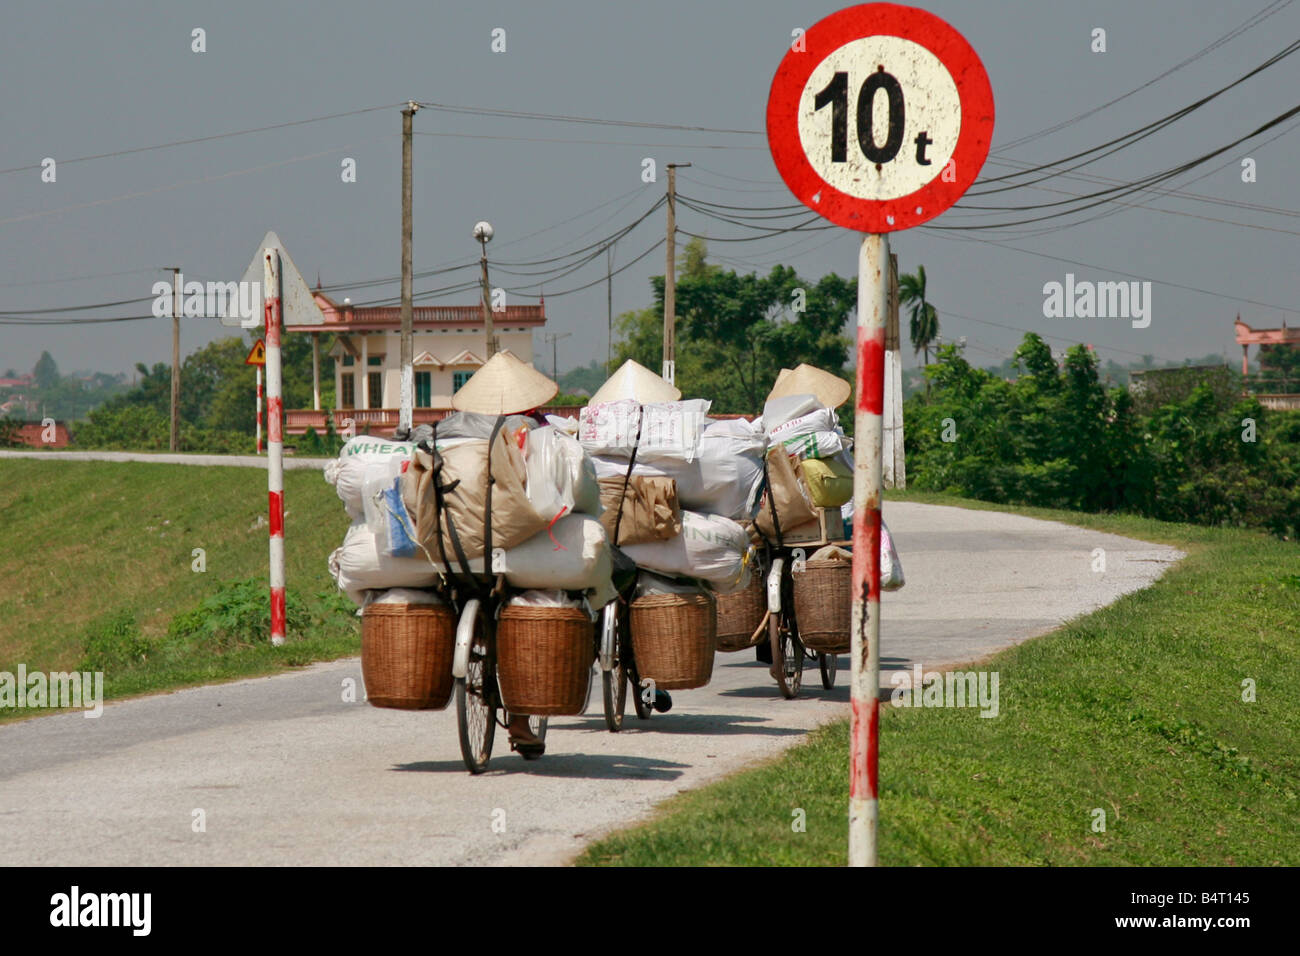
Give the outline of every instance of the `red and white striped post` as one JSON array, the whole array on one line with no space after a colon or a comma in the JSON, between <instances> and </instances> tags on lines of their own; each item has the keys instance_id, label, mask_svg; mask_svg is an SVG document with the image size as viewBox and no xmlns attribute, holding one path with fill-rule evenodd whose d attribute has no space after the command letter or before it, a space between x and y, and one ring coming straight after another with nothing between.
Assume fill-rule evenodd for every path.
<instances>
[{"instance_id":1,"label":"red and white striped post","mask_svg":"<svg viewBox=\"0 0 1300 956\"><path fill-rule=\"evenodd\" d=\"M284 505L282 411L282 387L281 335L282 317L281 263L277 249L268 246L264 251L265 260L264 283L266 346L269 516L270 554L271 641L274 646L285 643L285 620L286 616L283 525Z\"/></svg>"},{"instance_id":2,"label":"red and white striped post","mask_svg":"<svg viewBox=\"0 0 1300 956\"><path fill-rule=\"evenodd\" d=\"M859 257L857 316L853 558L852 563L851 708L849 866L876 866L877 858L879 717L880 561L885 335L888 306L889 247L888 234L868 234L863 237Z\"/></svg>"},{"instance_id":3,"label":"red and white striped post","mask_svg":"<svg viewBox=\"0 0 1300 956\"><path fill-rule=\"evenodd\" d=\"M263 386L262 377L262 365L256 366L256 454L261 455L262 439Z\"/></svg>"}]
</instances>

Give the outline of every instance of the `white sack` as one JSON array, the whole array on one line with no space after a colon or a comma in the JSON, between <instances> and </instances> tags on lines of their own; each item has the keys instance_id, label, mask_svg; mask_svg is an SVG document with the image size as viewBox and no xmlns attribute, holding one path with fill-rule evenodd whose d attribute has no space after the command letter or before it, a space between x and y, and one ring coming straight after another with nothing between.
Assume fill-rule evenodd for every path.
<instances>
[{"instance_id":1,"label":"white sack","mask_svg":"<svg viewBox=\"0 0 1300 956\"><path fill-rule=\"evenodd\" d=\"M691 462L663 457L644 462L639 454L632 473L636 475L673 478L676 482L679 502L684 509L736 519L751 518L763 475L763 458L767 442L761 432L745 420L711 422L700 437L697 457ZM627 459L611 456L596 456L592 460L598 477L623 476L627 469Z\"/></svg>"},{"instance_id":2,"label":"white sack","mask_svg":"<svg viewBox=\"0 0 1300 956\"><path fill-rule=\"evenodd\" d=\"M492 570L506 575L507 582L514 587L532 589L590 590L592 606L601 606L613 597L612 560L601 522L589 516L578 514L559 519L548 532L544 530L513 549L499 552ZM395 557L382 551L378 540L362 521L351 525L341 547L330 556L330 569L339 587L356 603L362 604L365 589L433 587L438 581L442 563L432 563L422 553L415 557ZM471 573L484 573L484 561L479 558L467 562Z\"/></svg>"},{"instance_id":3,"label":"white sack","mask_svg":"<svg viewBox=\"0 0 1300 956\"><path fill-rule=\"evenodd\" d=\"M670 458L691 461L697 456L700 437L711 402L703 399L685 401L641 404L628 400L586 406L580 411L578 438L589 454L628 457L636 447L638 459Z\"/></svg>"},{"instance_id":4,"label":"white sack","mask_svg":"<svg viewBox=\"0 0 1300 956\"><path fill-rule=\"evenodd\" d=\"M726 517L683 510L681 515L683 529L681 534L669 539L621 547L622 552L641 568L666 574L688 576L706 580L718 590L726 592L740 586L747 578L748 568L746 556L750 546L749 536L743 527Z\"/></svg>"},{"instance_id":5,"label":"white sack","mask_svg":"<svg viewBox=\"0 0 1300 956\"><path fill-rule=\"evenodd\" d=\"M414 447L413 443L381 439L368 436L358 436L346 442L339 454L335 483L336 493L343 502L350 517L357 519L364 516L364 486L368 479L386 477L390 474L391 462L397 461L399 470L401 461L409 461Z\"/></svg>"},{"instance_id":6,"label":"white sack","mask_svg":"<svg viewBox=\"0 0 1300 956\"><path fill-rule=\"evenodd\" d=\"M509 606L533 607L542 608L571 608L582 609L582 601L571 598L562 590L546 590L535 589L522 592L514 596L507 602Z\"/></svg>"},{"instance_id":7,"label":"white sack","mask_svg":"<svg viewBox=\"0 0 1300 956\"><path fill-rule=\"evenodd\" d=\"M395 588L381 592L373 592L373 597L367 604L400 604L423 605L441 605L445 603L441 597L434 591L403 588Z\"/></svg>"},{"instance_id":8,"label":"white sack","mask_svg":"<svg viewBox=\"0 0 1300 956\"><path fill-rule=\"evenodd\" d=\"M788 422L813 412L823 407L814 395L788 395L765 402L763 415L757 420L766 433L770 434L772 430Z\"/></svg>"}]
</instances>

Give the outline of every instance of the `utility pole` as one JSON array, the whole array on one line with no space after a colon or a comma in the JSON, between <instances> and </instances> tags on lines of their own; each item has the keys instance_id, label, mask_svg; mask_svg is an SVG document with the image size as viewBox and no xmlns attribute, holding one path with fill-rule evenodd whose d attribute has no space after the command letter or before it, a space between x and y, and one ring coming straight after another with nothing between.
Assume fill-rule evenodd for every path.
<instances>
[{"instance_id":1,"label":"utility pole","mask_svg":"<svg viewBox=\"0 0 1300 956\"><path fill-rule=\"evenodd\" d=\"M606 247L607 269L607 357L606 372L607 376L612 373L612 259L613 243Z\"/></svg>"},{"instance_id":2,"label":"utility pole","mask_svg":"<svg viewBox=\"0 0 1300 956\"><path fill-rule=\"evenodd\" d=\"M413 407L414 401L413 378L412 235L412 157L413 115L420 107L413 101L409 101L402 111L402 208L400 317L401 327L400 350L400 400L398 430L408 436L413 425ZM368 375L368 369L362 368L362 375Z\"/></svg>"},{"instance_id":3,"label":"utility pole","mask_svg":"<svg viewBox=\"0 0 1300 956\"><path fill-rule=\"evenodd\" d=\"M486 246L495 234L491 224L485 221L481 221L475 224L473 236L481 244L481 300L485 326L486 346L486 358L490 359L497 351L489 293L488 264L486 254Z\"/></svg>"},{"instance_id":4,"label":"utility pole","mask_svg":"<svg viewBox=\"0 0 1300 956\"><path fill-rule=\"evenodd\" d=\"M675 164L671 162L668 167L666 265L664 299L663 362L662 377L672 385L675 378L675 226L676 169L680 167L690 167L690 163Z\"/></svg>"},{"instance_id":5,"label":"utility pole","mask_svg":"<svg viewBox=\"0 0 1300 956\"><path fill-rule=\"evenodd\" d=\"M558 340L569 336L573 333L544 333L544 339L552 344L553 352L552 379L558 383L558 377L557 356L558 352L557 345Z\"/></svg>"},{"instance_id":6,"label":"utility pole","mask_svg":"<svg viewBox=\"0 0 1300 956\"><path fill-rule=\"evenodd\" d=\"M181 288L180 267L172 267L173 277L173 317L172 340L172 366L171 379L169 451L178 452L179 413L180 367L179 325Z\"/></svg>"}]
</instances>

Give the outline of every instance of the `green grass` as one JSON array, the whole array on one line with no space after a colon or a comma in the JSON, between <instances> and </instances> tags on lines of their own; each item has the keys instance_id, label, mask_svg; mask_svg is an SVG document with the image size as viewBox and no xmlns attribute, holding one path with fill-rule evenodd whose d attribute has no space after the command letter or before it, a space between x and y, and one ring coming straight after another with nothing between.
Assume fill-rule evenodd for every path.
<instances>
[{"instance_id":1,"label":"green grass","mask_svg":"<svg viewBox=\"0 0 1300 956\"><path fill-rule=\"evenodd\" d=\"M889 865L1297 865L1300 859L1300 548L1255 532L1168 524L1144 519L986 505L939 495L902 493L887 498L1009 511L1175 545L1189 556L1153 586L979 665L1000 674L1000 717L983 720L976 710L883 708L881 727L880 861ZM830 725L768 764L668 801L650 822L595 843L578 859L581 865L843 865L847 857L847 721ZM1255 680L1256 702L1243 702L1242 680ZM1106 811L1105 833L1091 829L1096 808ZM795 809L806 812L805 832L794 832Z\"/></svg>"},{"instance_id":2,"label":"green grass","mask_svg":"<svg viewBox=\"0 0 1300 956\"><path fill-rule=\"evenodd\" d=\"M106 698L260 674L359 651L358 623L336 591L325 563L340 542L349 522L342 505L319 471L286 471L286 584L298 614L285 645L276 649L248 614L263 611L269 603L264 587L268 564L266 472L250 468L6 459L0 462L0 611L0 671L15 671L20 661L31 671L66 670L98 657L105 672ZM206 600L205 617L227 612L240 622L224 631L196 628L167 633L174 618L195 611ZM203 549L206 571L195 571L195 549ZM31 711L0 710L0 718L30 716Z\"/></svg>"}]
</instances>

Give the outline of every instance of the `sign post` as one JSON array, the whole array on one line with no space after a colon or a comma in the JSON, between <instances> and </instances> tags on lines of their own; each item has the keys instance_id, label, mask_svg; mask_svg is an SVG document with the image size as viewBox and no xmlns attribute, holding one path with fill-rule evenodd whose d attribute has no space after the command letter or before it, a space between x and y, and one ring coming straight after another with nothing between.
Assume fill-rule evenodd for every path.
<instances>
[{"instance_id":1,"label":"sign post","mask_svg":"<svg viewBox=\"0 0 1300 956\"><path fill-rule=\"evenodd\" d=\"M974 181L988 153L994 120L993 94L982 64L968 42L946 22L923 10L887 3L870 3L839 11L813 25L782 59L772 83L767 106L767 133L773 159L784 181L799 200L831 222L863 233L858 260L852 606L849 864L873 867L877 861L879 711L880 567L885 338L889 301L890 254L888 233L920 225L951 207Z\"/></svg>"},{"instance_id":2,"label":"sign post","mask_svg":"<svg viewBox=\"0 0 1300 956\"><path fill-rule=\"evenodd\" d=\"M266 370L268 477L270 555L271 643L278 646L285 643L286 616L284 549L283 417L281 336L286 327L323 324L324 319L310 289L274 231L268 231L243 276L241 285L260 288L263 300L264 342L256 343L245 364L253 364L260 351ZM255 318L245 320L238 315L222 317L222 324L251 328L258 324Z\"/></svg>"},{"instance_id":3,"label":"sign post","mask_svg":"<svg viewBox=\"0 0 1300 956\"><path fill-rule=\"evenodd\" d=\"M281 344L282 311L281 290L281 260L276 248L269 247L264 250L264 270L267 388L268 471L270 551L271 643L281 646L285 640L285 618L286 614L283 522L284 506L282 412L282 377Z\"/></svg>"},{"instance_id":4,"label":"sign post","mask_svg":"<svg viewBox=\"0 0 1300 956\"><path fill-rule=\"evenodd\" d=\"M256 454L261 455L263 395L262 370L265 364L265 343L260 338L255 344L246 359L245 364L256 366Z\"/></svg>"}]
</instances>

